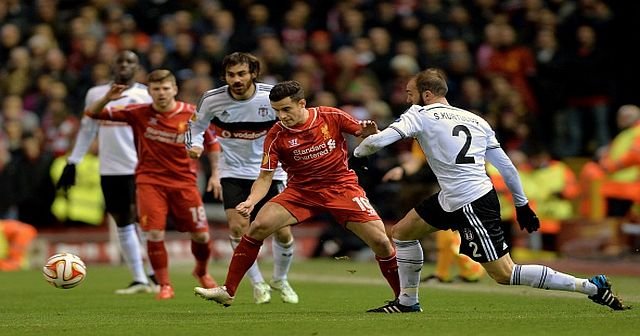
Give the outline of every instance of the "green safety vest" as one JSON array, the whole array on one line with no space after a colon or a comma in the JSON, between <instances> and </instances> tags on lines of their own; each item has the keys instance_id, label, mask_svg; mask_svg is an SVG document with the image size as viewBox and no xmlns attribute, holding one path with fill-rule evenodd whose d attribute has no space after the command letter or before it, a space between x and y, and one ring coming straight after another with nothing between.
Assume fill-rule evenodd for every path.
<instances>
[{"instance_id":1,"label":"green safety vest","mask_svg":"<svg viewBox=\"0 0 640 336\"><path fill-rule=\"evenodd\" d=\"M612 142L609 151L609 155L612 160L617 160L627 153L628 153L632 146L636 137L640 136L640 126L633 126L624 130L617 135ZM633 182L640 179L640 168L633 166L615 172L609 175L609 179L612 181L623 182Z\"/></svg>"},{"instance_id":2,"label":"green safety vest","mask_svg":"<svg viewBox=\"0 0 640 336\"><path fill-rule=\"evenodd\" d=\"M100 184L99 161L98 157L91 154L86 154L80 163L76 164L76 184L66 192L59 190L53 203L51 208L52 212L58 220L63 221L69 220L82 222L93 225L98 225L102 224L105 211L104 200ZM52 165L50 172L52 179L54 183L58 181L67 162L66 156L55 159Z\"/></svg>"},{"instance_id":3,"label":"green safety vest","mask_svg":"<svg viewBox=\"0 0 640 336\"><path fill-rule=\"evenodd\" d=\"M567 168L563 163L555 162L547 167L535 170L530 172L533 182L537 187L537 192L535 196L538 197L537 204L537 213L541 219L555 219L559 220L571 218L574 214L573 204L570 200L560 199L554 196L555 193L562 192L565 188L565 173Z\"/></svg>"}]
</instances>

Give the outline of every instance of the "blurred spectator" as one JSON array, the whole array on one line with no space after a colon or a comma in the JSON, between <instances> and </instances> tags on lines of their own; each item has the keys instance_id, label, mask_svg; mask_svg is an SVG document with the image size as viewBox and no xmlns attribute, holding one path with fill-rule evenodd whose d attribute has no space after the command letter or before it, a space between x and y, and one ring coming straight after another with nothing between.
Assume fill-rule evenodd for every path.
<instances>
[{"instance_id":1,"label":"blurred spectator","mask_svg":"<svg viewBox=\"0 0 640 336\"><path fill-rule=\"evenodd\" d=\"M598 42L594 27L583 25L578 27L575 33L577 48L569 53L566 67L567 91L566 89L567 108L565 112L565 123L572 126L566 128L566 141L561 155L568 156L592 155L596 149L607 144L610 140L609 105L611 101L611 81L610 72L607 68L608 60L606 50Z\"/></svg>"},{"instance_id":2,"label":"blurred spectator","mask_svg":"<svg viewBox=\"0 0 640 336\"><path fill-rule=\"evenodd\" d=\"M79 127L79 118L71 114L67 106L63 100L59 99L53 99L48 103L46 112L42 122L43 127L45 130L45 147L55 158L65 154L71 148L72 142L76 134Z\"/></svg>"},{"instance_id":3,"label":"blurred spectator","mask_svg":"<svg viewBox=\"0 0 640 336\"><path fill-rule=\"evenodd\" d=\"M634 202L640 202L640 167L637 162L633 162L634 153L640 151L640 108L635 105L623 105L618 109L617 116L617 125L620 132L610 143L601 159L601 165L608 173L602 187L601 191L606 200L606 213L607 217L614 217L621 218L627 216Z\"/></svg>"},{"instance_id":4,"label":"blurred spectator","mask_svg":"<svg viewBox=\"0 0 640 336\"><path fill-rule=\"evenodd\" d=\"M537 113L537 102L533 93L530 82L536 72L535 63L535 59L530 48L518 42L516 32L514 28L507 24L499 25L497 49L492 50L485 68L478 68L486 78L496 75L504 76L520 95L529 111Z\"/></svg>"},{"instance_id":5,"label":"blurred spectator","mask_svg":"<svg viewBox=\"0 0 640 336\"><path fill-rule=\"evenodd\" d=\"M456 97L452 97L452 104L482 116L485 118L487 117L489 103L484 91L482 84L478 78L474 76L465 76L460 83L460 94Z\"/></svg>"},{"instance_id":6,"label":"blurred spectator","mask_svg":"<svg viewBox=\"0 0 640 336\"><path fill-rule=\"evenodd\" d=\"M432 67L445 68L447 60L446 49L445 47L446 43L442 38L440 29L436 26L432 24L427 24L421 27L419 34L420 40L419 60L420 60L420 68L427 68Z\"/></svg>"},{"instance_id":7,"label":"blurred spectator","mask_svg":"<svg viewBox=\"0 0 640 336\"><path fill-rule=\"evenodd\" d=\"M368 65L368 67L376 76L379 82L383 82L391 76L390 63L393 56L392 43L392 39L389 33L385 28L375 27L368 31L368 36L371 43L371 49L373 53L373 58Z\"/></svg>"},{"instance_id":8,"label":"blurred spectator","mask_svg":"<svg viewBox=\"0 0 640 336\"><path fill-rule=\"evenodd\" d=\"M464 78L475 74L475 68L473 63L473 59L468 43L461 39L449 40L447 51L447 61L445 70L448 73L447 82L449 89L449 95L454 99L460 95L462 82Z\"/></svg>"},{"instance_id":9,"label":"blurred spectator","mask_svg":"<svg viewBox=\"0 0 640 336\"><path fill-rule=\"evenodd\" d=\"M564 221L575 217L574 201L579 195L581 191L574 172L563 162L552 158L548 150L541 146L533 146L529 149L528 162L531 170L525 173L532 182L537 185L538 193L529 196L535 205L535 209L540 221L540 228L538 232L542 235L542 246L533 246L534 249L541 249L551 251L557 251L557 235L560 231Z\"/></svg>"},{"instance_id":10,"label":"blurred spectator","mask_svg":"<svg viewBox=\"0 0 640 336\"><path fill-rule=\"evenodd\" d=\"M0 123L9 121L10 120L14 120L21 123L22 129L33 132L37 132L40 125L39 117L34 112L24 109L22 98L18 95L7 95L2 101L0 119Z\"/></svg>"},{"instance_id":11,"label":"blurred spectator","mask_svg":"<svg viewBox=\"0 0 640 336\"><path fill-rule=\"evenodd\" d=\"M323 73L323 86L326 88L333 88L337 79L339 71L336 56L332 51L330 37L329 33L325 31L315 31L310 36L308 48L311 54L317 61L320 69Z\"/></svg>"},{"instance_id":12,"label":"blurred spectator","mask_svg":"<svg viewBox=\"0 0 640 336\"><path fill-rule=\"evenodd\" d=\"M496 131L496 135L502 146L506 151L520 149L526 142L530 133L529 122L531 118L528 110L520 96L519 92L515 90L505 78L501 76L495 76L490 79L490 101L488 108L487 120Z\"/></svg>"},{"instance_id":13,"label":"blurred spectator","mask_svg":"<svg viewBox=\"0 0 640 336\"><path fill-rule=\"evenodd\" d=\"M36 134L29 132L22 133L21 151L11 160L9 165L12 187L12 194L15 195L15 202L17 210L17 219L21 221L35 226L39 228L51 227L56 223L50 209L53 199L55 193L54 186L49 176L49 171L54 156L49 152L43 149L42 139Z\"/></svg>"},{"instance_id":14,"label":"blurred spectator","mask_svg":"<svg viewBox=\"0 0 640 336\"><path fill-rule=\"evenodd\" d=\"M442 35L445 40L463 40L468 46L475 47L479 42L479 37L476 31L472 25L471 16L467 8L461 5L454 5L449 8L447 24L442 28Z\"/></svg>"},{"instance_id":15,"label":"blurred spectator","mask_svg":"<svg viewBox=\"0 0 640 336\"><path fill-rule=\"evenodd\" d=\"M407 105L406 100L406 86L410 78L419 72L419 66L415 59L407 55L397 55L391 59L390 64L392 71L392 77L387 80L384 87L385 99L389 104L393 112L394 116L398 116L405 110Z\"/></svg>"},{"instance_id":16,"label":"blurred spectator","mask_svg":"<svg viewBox=\"0 0 640 336\"><path fill-rule=\"evenodd\" d=\"M0 73L0 95L17 95L21 96L25 94L27 90L32 84L31 80L33 74L30 65L31 58L28 49L24 47L17 47L10 50L9 59L6 65Z\"/></svg>"},{"instance_id":17,"label":"blurred spectator","mask_svg":"<svg viewBox=\"0 0 640 336\"><path fill-rule=\"evenodd\" d=\"M88 152L76 166L75 185L67 190L58 190L51 205L51 211L59 223L63 223L65 226L84 225L100 225L104 222L105 210L104 200L101 188L97 140L92 143ZM59 180L64 168L67 163L67 155L57 157L52 163L49 174L51 182L55 185Z\"/></svg>"},{"instance_id":18,"label":"blurred spectator","mask_svg":"<svg viewBox=\"0 0 640 336\"><path fill-rule=\"evenodd\" d=\"M301 1L295 1L291 9L284 14L284 25L281 30L281 37L283 44L289 53L295 55L303 53L306 47L307 33L306 26L311 11L309 4Z\"/></svg>"},{"instance_id":19,"label":"blurred spectator","mask_svg":"<svg viewBox=\"0 0 640 336\"><path fill-rule=\"evenodd\" d=\"M176 33L174 40L175 43L174 50L169 53L167 59L169 67L168 69L175 73L179 77L181 77L181 72L189 71L191 66L192 61L195 54L195 45L190 34L184 32Z\"/></svg>"},{"instance_id":20,"label":"blurred spectator","mask_svg":"<svg viewBox=\"0 0 640 336\"><path fill-rule=\"evenodd\" d=\"M3 64L8 63L11 50L19 46L22 41L22 34L20 28L15 24L8 22L0 26L0 63Z\"/></svg>"},{"instance_id":21,"label":"blurred spectator","mask_svg":"<svg viewBox=\"0 0 640 336\"><path fill-rule=\"evenodd\" d=\"M264 66L263 72L263 76L275 78L276 83L290 77L293 70L291 57L280 41L274 30L268 30L260 33L258 37L258 45L255 54L261 61L261 65Z\"/></svg>"},{"instance_id":22,"label":"blurred spectator","mask_svg":"<svg viewBox=\"0 0 640 336\"><path fill-rule=\"evenodd\" d=\"M537 31L534 51L536 62L536 75L531 82L538 102L539 112L537 120L536 135L542 139L555 139L556 135L562 132L548 125L556 125L560 127L575 127L572 125L562 125L556 120L559 112L564 106L564 97L566 90L566 75L564 68L566 61L566 56L562 53L554 30L547 28ZM558 153L559 147L564 145L558 141L551 149L554 154Z\"/></svg>"},{"instance_id":23,"label":"blurred spectator","mask_svg":"<svg viewBox=\"0 0 640 336\"><path fill-rule=\"evenodd\" d=\"M198 58L207 61L211 70L211 75L214 80L222 81L219 79L222 75L220 70L223 59L225 55L225 49L223 44L219 37L215 34L208 33L200 37L197 55Z\"/></svg>"}]
</instances>

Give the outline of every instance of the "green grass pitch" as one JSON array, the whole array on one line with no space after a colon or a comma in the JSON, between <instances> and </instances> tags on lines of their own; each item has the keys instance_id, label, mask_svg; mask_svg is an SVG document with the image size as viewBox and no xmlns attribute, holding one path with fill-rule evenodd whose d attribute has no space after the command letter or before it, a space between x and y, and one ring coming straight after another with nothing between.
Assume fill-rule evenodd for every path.
<instances>
[{"instance_id":1,"label":"green grass pitch","mask_svg":"<svg viewBox=\"0 0 640 336\"><path fill-rule=\"evenodd\" d=\"M381 305L393 295L379 273L375 263L324 259L320 260L295 261L290 274L290 281L300 296L300 303L296 305L282 303L274 291L271 303L259 306L254 304L247 278L242 283L233 306L226 308L193 296L193 288L197 283L191 276L191 264L171 265L171 275L176 293L175 299L161 302L154 300L152 293L118 297L112 291L129 282L128 271L123 267L88 265L88 278L77 288L66 290L57 289L47 284L38 270L0 274L0 335L302 335L318 336L327 335L371 336L380 335L638 335L640 331L640 278L611 276L615 292L636 309L619 312L594 304L583 295L576 293L544 291L521 286L515 287L499 286L486 277L479 284L422 284L420 295L424 313L388 315L365 313L366 309ZM219 282L223 281L227 266L224 261L212 262L212 273ZM264 263L261 267L266 278L271 274L270 265Z\"/></svg>"}]
</instances>

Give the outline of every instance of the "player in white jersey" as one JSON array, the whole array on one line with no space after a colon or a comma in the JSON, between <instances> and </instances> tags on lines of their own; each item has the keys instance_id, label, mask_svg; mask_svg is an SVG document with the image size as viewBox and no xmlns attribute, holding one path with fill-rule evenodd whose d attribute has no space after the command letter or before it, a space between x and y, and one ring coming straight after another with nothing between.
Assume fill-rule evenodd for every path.
<instances>
[{"instance_id":1,"label":"player in white jersey","mask_svg":"<svg viewBox=\"0 0 640 336\"><path fill-rule=\"evenodd\" d=\"M100 121L84 116L76 140L74 147L58 183L57 187L67 189L75 184L75 165L81 161L98 134L101 184L109 219L115 221L118 233L120 249L124 259L131 272L133 280L128 287L116 290L115 294L131 294L152 292L157 288L155 284L150 282L145 272L141 244L142 236L138 234L135 213L135 197L134 172L138 161L131 127L125 123L106 121ZM112 69L115 83L128 85L129 87L123 94L126 98L108 105L122 105L138 103L150 103L151 99L146 86L134 81L134 76L139 66L139 60L136 54L131 51L122 51L116 56ZM85 106L89 106L104 95L112 87L110 83L89 88L85 98ZM154 281L153 271L149 269L150 280Z\"/></svg>"},{"instance_id":2,"label":"player in white jersey","mask_svg":"<svg viewBox=\"0 0 640 336\"><path fill-rule=\"evenodd\" d=\"M276 115L270 104L269 95L272 85L255 82L260 70L259 59L248 53L235 52L226 56L222 63L224 73L223 78L227 85L205 92L198 105L196 119L191 123L187 139L188 154L193 158L198 158L203 150L204 131L212 124L222 149L222 157L212 163L212 175L208 183L207 191L212 191L215 198L222 199L229 226L231 246L235 249L243 236L248 230L250 222L264 203L283 190L286 173L279 167L276 171L269 193L255 208L250 218L245 217L236 210L236 206L247 198L253 184L260 172L265 134L277 121ZM274 263L273 277L270 285L266 283L256 262L247 272L252 283L255 303L260 304L269 302L271 297L270 292L272 288L279 291L284 303L298 303L298 296L288 283L287 274L291 264L294 250L294 240L289 226L276 231L272 243Z\"/></svg>"},{"instance_id":3,"label":"player in white jersey","mask_svg":"<svg viewBox=\"0 0 640 336\"><path fill-rule=\"evenodd\" d=\"M441 187L441 191L423 200L392 228L392 237L396 246L402 294L395 300L379 308L369 310L369 312L392 313L414 312L419 311L418 288L423 260L423 253L419 241L428 234L440 230L459 230L462 241L460 252L481 263L487 272L497 283L505 285L526 285L536 288L582 292L595 302L617 310L627 309L611 290L611 286L605 275L598 275L588 279L577 278L540 265L520 265L512 262L500 223L500 207L496 192L486 172L485 160L494 165L500 172L513 195L517 220L521 228L533 233L539 228L539 220L529 205L523 190L517 170L500 146L490 125L478 115L449 105L445 97L448 90L445 74L440 70L431 68L419 73L407 85L407 93L419 95L424 105L412 105L399 119L384 130L365 139L353 152L356 157L367 156L388 145L404 138L413 137L418 141Z\"/></svg>"}]
</instances>

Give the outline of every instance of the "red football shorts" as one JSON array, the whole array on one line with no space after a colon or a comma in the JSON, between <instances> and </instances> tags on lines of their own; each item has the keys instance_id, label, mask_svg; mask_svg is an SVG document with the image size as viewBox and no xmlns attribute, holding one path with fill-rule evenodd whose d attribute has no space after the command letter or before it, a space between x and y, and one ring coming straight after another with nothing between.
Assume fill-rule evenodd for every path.
<instances>
[{"instance_id":1,"label":"red football shorts","mask_svg":"<svg viewBox=\"0 0 640 336\"><path fill-rule=\"evenodd\" d=\"M207 219L202 200L199 192L195 186L186 188L184 187L177 188L148 184L137 184L136 189L137 206L140 225L143 231L156 230L165 230L167 217L169 214L175 222L176 229L181 232L207 232L209 228Z\"/></svg>"},{"instance_id":2,"label":"red football shorts","mask_svg":"<svg viewBox=\"0 0 640 336\"><path fill-rule=\"evenodd\" d=\"M322 213L330 213L339 224L344 225L348 222L362 223L377 220L381 220L374 208L370 204L365 192L358 184L350 183L328 187L324 186L314 188L286 187L283 192L272 198L269 202L274 202L282 206L286 209L300 222Z\"/></svg>"}]
</instances>

